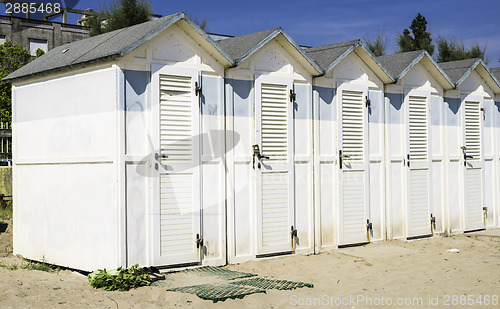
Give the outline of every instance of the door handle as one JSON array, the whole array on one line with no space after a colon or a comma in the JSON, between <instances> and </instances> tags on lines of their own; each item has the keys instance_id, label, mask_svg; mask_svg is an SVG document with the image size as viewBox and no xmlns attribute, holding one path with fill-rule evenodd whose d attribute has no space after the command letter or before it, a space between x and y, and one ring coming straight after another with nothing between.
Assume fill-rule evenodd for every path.
<instances>
[{"instance_id":1,"label":"door handle","mask_svg":"<svg viewBox=\"0 0 500 309\"><path fill-rule=\"evenodd\" d=\"M258 157L260 159L270 159L270 157L269 156L265 156L261 154L259 154Z\"/></svg>"},{"instance_id":2,"label":"door handle","mask_svg":"<svg viewBox=\"0 0 500 309\"><path fill-rule=\"evenodd\" d=\"M347 159L350 158L350 155L343 155L343 151L341 150L339 150L339 168L342 169L343 161L343 159Z\"/></svg>"},{"instance_id":3,"label":"door handle","mask_svg":"<svg viewBox=\"0 0 500 309\"><path fill-rule=\"evenodd\" d=\"M168 158L168 155L155 153L155 160L164 159Z\"/></svg>"}]
</instances>

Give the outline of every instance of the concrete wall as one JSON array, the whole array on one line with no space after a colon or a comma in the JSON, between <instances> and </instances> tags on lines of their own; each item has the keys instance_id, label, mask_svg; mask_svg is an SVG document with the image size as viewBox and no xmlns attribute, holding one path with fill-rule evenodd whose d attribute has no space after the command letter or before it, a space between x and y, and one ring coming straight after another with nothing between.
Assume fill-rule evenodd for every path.
<instances>
[{"instance_id":1,"label":"concrete wall","mask_svg":"<svg viewBox=\"0 0 500 309\"><path fill-rule=\"evenodd\" d=\"M0 16L0 35L5 36L5 39L14 43L22 45L25 49L29 50L29 39L47 40L48 50L64 44L83 39L88 37L88 30L84 27L73 25L24 19L15 17L10 17Z\"/></svg>"}]
</instances>

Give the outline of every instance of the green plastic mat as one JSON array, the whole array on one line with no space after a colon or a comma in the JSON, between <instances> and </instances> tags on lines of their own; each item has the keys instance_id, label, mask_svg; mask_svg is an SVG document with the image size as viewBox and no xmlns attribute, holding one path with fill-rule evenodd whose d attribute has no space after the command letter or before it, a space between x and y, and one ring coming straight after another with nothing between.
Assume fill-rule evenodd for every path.
<instances>
[{"instance_id":1,"label":"green plastic mat","mask_svg":"<svg viewBox=\"0 0 500 309\"><path fill-rule=\"evenodd\" d=\"M186 270L185 269L184 273L189 274L194 274L200 276L214 276L226 280L232 280L237 279L257 276L256 274L240 272L236 271L229 270L221 267L205 266L203 267Z\"/></svg>"},{"instance_id":2,"label":"green plastic mat","mask_svg":"<svg viewBox=\"0 0 500 309\"><path fill-rule=\"evenodd\" d=\"M250 286L266 290L272 289L283 290L291 290L304 287L313 288L314 286L313 284L300 282L296 282L284 280L280 280L260 278L252 278L250 279L242 280L235 282L230 282L230 284L237 285Z\"/></svg>"},{"instance_id":3,"label":"green plastic mat","mask_svg":"<svg viewBox=\"0 0 500 309\"><path fill-rule=\"evenodd\" d=\"M237 298L242 299L244 296L257 293L266 293L265 289L261 289L249 286L242 286L227 284L204 284L200 285L196 285L192 286L180 287L167 290L185 293L193 294L205 300L211 300L215 303L219 301L224 301L227 299L235 299Z\"/></svg>"}]
</instances>

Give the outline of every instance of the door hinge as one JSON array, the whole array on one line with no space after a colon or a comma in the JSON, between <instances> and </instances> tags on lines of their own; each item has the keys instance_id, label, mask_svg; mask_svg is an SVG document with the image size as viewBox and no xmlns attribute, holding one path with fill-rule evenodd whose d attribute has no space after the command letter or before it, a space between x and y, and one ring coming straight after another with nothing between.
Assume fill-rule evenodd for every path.
<instances>
[{"instance_id":1,"label":"door hinge","mask_svg":"<svg viewBox=\"0 0 500 309\"><path fill-rule=\"evenodd\" d=\"M366 227L367 233L367 241L370 242L370 232L373 236L373 226L369 219L367 219Z\"/></svg>"},{"instance_id":2,"label":"door hinge","mask_svg":"<svg viewBox=\"0 0 500 309\"><path fill-rule=\"evenodd\" d=\"M290 102L291 102L293 103L296 99L296 94L291 88L290 91Z\"/></svg>"},{"instance_id":3,"label":"door hinge","mask_svg":"<svg viewBox=\"0 0 500 309\"><path fill-rule=\"evenodd\" d=\"M201 235L197 234L196 237L196 245L198 249L201 248L203 248L203 238L199 236Z\"/></svg>"},{"instance_id":4,"label":"door hinge","mask_svg":"<svg viewBox=\"0 0 500 309\"><path fill-rule=\"evenodd\" d=\"M298 237L298 233L296 227L295 229L293 225L291 227L291 246L293 251L295 250L294 239Z\"/></svg>"},{"instance_id":5,"label":"door hinge","mask_svg":"<svg viewBox=\"0 0 500 309\"><path fill-rule=\"evenodd\" d=\"M365 104L367 108L370 107L370 102L371 104L370 98L369 100L368 96L365 96Z\"/></svg>"},{"instance_id":6,"label":"door hinge","mask_svg":"<svg viewBox=\"0 0 500 309\"><path fill-rule=\"evenodd\" d=\"M198 82L195 82L195 95L198 96L202 94L202 89L201 85L198 84Z\"/></svg>"}]
</instances>

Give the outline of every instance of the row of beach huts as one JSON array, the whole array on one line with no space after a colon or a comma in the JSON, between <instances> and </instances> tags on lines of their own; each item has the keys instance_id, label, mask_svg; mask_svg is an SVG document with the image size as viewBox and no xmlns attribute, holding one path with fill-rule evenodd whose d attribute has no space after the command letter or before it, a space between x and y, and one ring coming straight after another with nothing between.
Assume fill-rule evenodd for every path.
<instances>
[{"instance_id":1,"label":"row of beach huts","mask_svg":"<svg viewBox=\"0 0 500 309\"><path fill-rule=\"evenodd\" d=\"M309 48L301 47L280 28L234 37L208 35L184 14L180 13L58 47L3 79L13 83L14 254L82 270L135 265L173 267L235 263L284 254L311 254L351 245L391 239L406 239L454 234L500 226L500 69L489 69L482 60L474 59L437 64L425 50L375 57L360 40Z\"/></svg>"}]
</instances>

